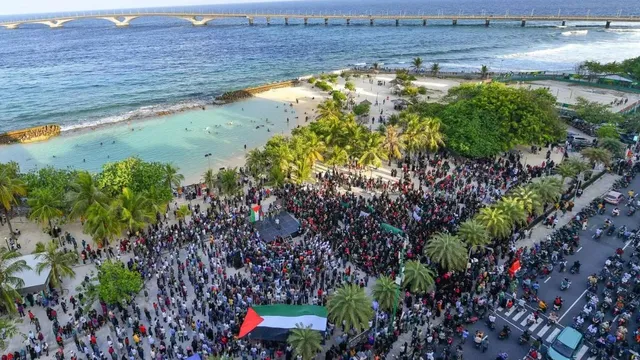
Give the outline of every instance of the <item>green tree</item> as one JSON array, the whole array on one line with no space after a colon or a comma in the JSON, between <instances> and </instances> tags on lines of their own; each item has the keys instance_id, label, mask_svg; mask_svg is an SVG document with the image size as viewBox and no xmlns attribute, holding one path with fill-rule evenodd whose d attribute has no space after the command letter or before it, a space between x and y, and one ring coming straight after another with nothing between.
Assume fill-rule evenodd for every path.
<instances>
[{"instance_id":1,"label":"green tree","mask_svg":"<svg viewBox=\"0 0 640 360\"><path fill-rule=\"evenodd\" d=\"M378 168L382 165L382 160L387 160L387 154L384 150L382 145L383 145L384 138L377 133L369 133L366 138L363 144L362 154L358 160L358 164L362 166L366 166Z\"/></svg>"},{"instance_id":2,"label":"green tree","mask_svg":"<svg viewBox=\"0 0 640 360\"><path fill-rule=\"evenodd\" d=\"M19 334L23 336L25 335L20 333L16 325L16 321L14 319L6 317L0 317L0 333L4 335L0 337L0 351L6 351L8 344L6 341L8 339L13 339Z\"/></svg>"},{"instance_id":3,"label":"green tree","mask_svg":"<svg viewBox=\"0 0 640 360\"><path fill-rule=\"evenodd\" d=\"M589 101L582 97L578 97L574 109L578 117L592 124L603 124L607 123L616 124L622 121L623 117L619 114L611 111L611 106Z\"/></svg>"},{"instance_id":4,"label":"green tree","mask_svg":"<svg viewBox=\"0 0 640 360\"><path fill-rule=\"evenodd\" d=\"M128 188L123 188L122 192L117 201L119 210L122 227L128 229L131 234L134 234L143 228L154 219L150 201L141 193L136 193Z\"/></svg>"},{"instance_id":5,"label":"green tree","mask_svg":"<svg viewBox=\"0 0 640 360\"><path fill-rule=\"evenodd\" d=\"M300 357L304 360L310 360L314 359L315 355L322 350L321 341L322 343L322 337L318 331L311 329L311 326L305 327L301 324L296 324L295 328L290 330L287 342L292 348L295 355Z\"/></svg>"},{"instance_id":6,"label":"green tree","mask_svg":"<svg viewBox=\"0 0 640 360\"><path fill-rule=\"evenodd\" d=\"M236 167L229 169L224 169L219 172L217 182L222 194L229 196L234 196L238 194L241 190L240 181L240 177Z\"/></svg>"},{"instance_id":7,"label":"green tree","mask_svg":"<svg viewBox=\"0 0 640 360\"><path fill-rule=\"evenodd\" d=\"M215 188L217 180L216 175L213 171L212 169L209 169L204 172L202 180L203 182L209 190L209 191L213 191Z\"/></svg>"},{"instance_id":8,"label":"green tree","mask_svg":"<svg viewBox=\"0 0 640 360\"><path fill-rule=\"evenodd\" d=\"M457 236L444 233L437 233L430 239L425 248L425 254L443 269L447 271L462 271L466 269L468 260L467 251L463 242Z\"/></svg>"},{"instance_id":9,"label":"green tree","mask_svg":"<svg viewBox=\"0 0 640 360\"><path fill-rule=\"evenodd\" d=\"M188 206L183 204L176 210L176 217L181 220L184 220L187 216L191 215L191 210L189 210Z\"/></svg>"},{"instance_id":10,"label":"green tree","mask_svg":"<svg viewBox=\"0 0 640 360\"><path fill-rule=\"evenodd\" d=\"M486 246L490 241L489 235L487 229L477 220L473 219L469 219L460 224L458 234L468 247L473 247Z\"/></svg>"},{"instance_id":11,"label":"green tree","mask_svg":"<svg viewBox=\"0 0 640 360\"><path fill-rule=\"evenodd\" d=\"M78 255L74 252L67 252L66 250L58 248L58 245L56 241L49 241L45 247L44 251L36 254L34 258L40 260L36 265L35 271L39 274L46 269L50 269L50 282L52 286L59 287L62 291L62 278L69 277L75 277L75 272L72 266L78 261Z\"/></svg>"},{"instance_id":12,"label":"green tree","mask_svg":"<svg viewBox=\"0 0 640 360\"><path fill-rule=\"evenodd\" d=\"M431 66L430 70L433 76L436 77L440 71L440 67L439 63L433 63Z\"/></svg>"},{"instance_id":13,"label":"green tree","mask_svg":"<svg viewBox=\"0 0 640 360\"><path fill-rule=\"evenodd\" d=\"M596 130L596 134L598 138L602 139L609 138L618 139L619 135L616 124L607 123L602 125Z\"/></svg>"},{"instance_id":14,"label":"green tree","mask_svg":"<svg viewBox=\"0 0 640 360\"><path fill-rule=\"evenodd\" d=\"M95 203L99 203L103 204L107 202L107 197L100 189L93 176L88 171L79 171L69 185L70 188L65 195L66 200L71 210L70 211L69 216L73 219L80 218L78 217L84 218L89 207Z\"/></svg>"},{"instance_id":15,"label":"green tree","mask_svg":"<svg viewBox=\"0 0 640 360\"><path fill-rule=\"evenodd\" d=\"M540 196L535 190L532 186L527 186L516 188L513 192L514 198L521 202L523 206L525 211L530 214L539 214L542 212L543 204Z\"/></svg>"},{"instance_id":16,"label":"green tree","mask_svg":"<svg viewBox=\"0 0 640 360\"><path fill-rule=\"evenodd\" d=\"M10 212L14 206L18 204L18 198L21 196L25 196L27 192L26 188L23 182L18 178L14 168L10 166L3 166L0 170L0 202L2 205L5 215L10 233L13 234L12 226L10 220L11 217Z\"/></svg>"},{"instance_id":17,"label":"green tree","mask_svg":"<svg viewBox=\"0 0 640 360\"><path fill-rule=\"evenodd\" d=\"M392 311L399 289L393 278L386 276L382 276L377 279L372 292L373 297L379 304L380 308L386 311Z\"/></svg>"},{"instance_id":18,"label":"green tree","mask_svg":"<svg viewBox=\"0 0 640 360\"><path fill-rule=\"evenodd\" d=\"M392 159L400 159L402 156L402 150L404 149L404 145L402 141L399 132L399 128L396 126L386 126L384 134L384 140L382 144L382 149L386 154L390 165Z\"/></svg>"},{"instance_id":19,"label":"green tree","mask_svg":"<svg viewBox=\"0 0 640 360\"><path fill-rule=\"evenodd\" d=\"M33 254L41 253L45 251L46 250L45 245L41 242L40 241L35 244L35 248L33 252Z\"/></svg>"},{"instance_id":20,"label":"green tree","mask_svg":"<svg viewBox=\"0 0 640 360\"><path fill-rule=\"evenodd\" d=\"M531 184L532 189L538 194L543 204L555 203L559 199L562 194L563 189L560 180L554 177L544 177L539 181Z\"/></svg>"},{"instance_id":21,"label":"green tree","mask_svg":"<svg viewBox=\"0 0 640 360\"><path fill-rule=\"evenodd\" d=\"M613 155L617 157L621 157L624 155L624 151L626 146L620 141L616 138L609 137L605 137L600 139L598 146L609 151Z\"/></svg>"},{"instance_id":22,"label":"green tree","mask_svg":"<svg viewBox=\"0 0 640 360\"><path fill-rule=\"evenodd\" d=\"M431 289L434 284L434 272L419 261L415 260L412 260L405 262L403 287L409 288L411 292L421 294L425 293Z\"/></svg>"},{"instance_id":23,"label":"green tree","mask_svg":"<svg viewBox=\"0 0 640 360\"><path fill-rule=\"evenodd\" d=\"M149 201L150 211L153 214L162 214L166 211L169 201L166 200L165 193L164 189L159 188L156 186L151 186L149 189L143 192L143 196Z\"/></svg>"},{"instance_id":24,"label":"green tree","mask_svg":"<svg viewBox=\"0 0 640 360\"><path fill-rule=\"evenodd\" d=\"M17 313L16 300L21 298L21 297L17 290L24 286L24 280L18 276L21 272L31 269L23 259L18 259L21 255L19 252L7 249L6 247L0 247L0 305L7 313Z\"/></svg>"},{"instance_id":25,"label":"green tree","mask_svg":"<svg viewBox=\"0 0 640 360\"><path fill-rule=\"evenodd\" d=\"M588 159L591 164L594 168L596 164L603 164L607 167L611 162L612 158L612 154L608 150L601 148L586 148L581 151L581 154L587 159Z\"/></svg>"},{"instance_id":26,"label":"green tree","mask_svg":"<svg viewBox=\"0 0 640 360\"><path fill-rule=\"evenodd\" d=\"M50 188L45 188L41 189L37 189L31 193L28 199L28 204L30 208L29 219L37 222L43 226L48 226L49 229L52 229L52 225L51 220L59 218L63 216L63 203L61 194L55 194Z\"/></svg>"},{"instance_id":27,"label":"green tree","mask_svg":"<svg viewBox=\"0 0 640 360\"><path fill-rule=\"evenodd\" d=\"M488 77L489 69L487 65L482 65L480 71L481 79L486 79Z\"/></svg>"},{"instance_id":28,"label":"green tree","mask_svg":"<svg viewBox=\"0 0 640 360\"><path fill-rule=\"evenodd\" d=\"M163 167L163 176L164 180L163 182L166 187L171 188L176 188L176 189L180 187L182 181L184 181L184 175L178 173L179 168L167 163Z\"/></svg>"},{"instance_id":29,"label":"green tree","mask_svg":"<svg viewBox=\"0 0 640 360\"><path fill-rule=\"evenodd\" d=\"M421 69L423 65L423 60L419 57L417 57L412 60L412 69L414 69L417 73Z\"/></svg>"},{"instance_id":30,"label":"green tree","mask_svg":"<svg viewBox=\"0 0 640 360\"><path fill-rule=\"evenodd\" d=\"M372 65L372 69L375 71L379 70L379 63L375 62Z\"/></svg>"},{"instance_id":31,"label":"green tree","mask_svg":"<svg viewBox=\"0 0 640 360\"><path fill-rule=\"evenodd\" d=\"M566 177L567 178L571 178L575 177L578 173L578 170L570 163L566 161L556 166L556 170L557 174L561 176L561 185L564 185Z\"/></svg>"},{"instance_id":32,"label":"green tree","mask_svg":"<svg viewBox=\"0 0 640 360\"><path fill-rule=\"evenodd\" d=\"M337 90L332 92L332 99L337 103L339 107L343 107L347 100L347 96L342 92Z\"/></svg>"},{"instance_id":33,"label":"green tree","mask_svg":"<svg viewBox=\"0 0 640 360\"><path fill-rule=\"evenodd\" d=\"M120 236L122 232L121 222L118 213L118 207L116 203L110 205L95 203L89 207L86 213L86 220L83 227L84 232L92 236L93 240L100 246L105 246L116 237Z\"/></svg>"},{"instance_id":34,"label":"green tree","mask_svg":"<svg viewBox=\"0 0 640 360\"><path fill-rule=\"evenodd\" d=\"M267 158L265 152L258 149L252 149L245 155L246 163L246 167L248 171L254 179L258 179L265 174L268 167L267 164Z\"/></svg>"},{"instance_id":35,"label":"green tree","mask_svg":"<svg viewBox=\"0 0 640 360\"><path fill-rule=\"evenodd\" d=\"M516 198L510 197L504 197L495 205L506 215L507 215L511 224L520 225L526 224L527 220L527 212L525 211L523 203Z\"/></svg>"},{"instance_id":36,"label":"green tree","mask_svg":"<svg viewBox=\"0 0 640 360\"><path fill-rule=\"evenodd\" d=\"M369 114L370 110L370 105L366 103L361 103L359 104L354 106L352 110L355 115L358 116L364 116Z\"/></svg>"},{"instance_id":37,"label":"green tree","mask_svg":"<svg viewBox=\"0 0 640 360\"><path fill-rule=\"evenodd\" d=\"M129 270L120 262L114 262L108 259L99 267L97 276L98 282L97 289L99 298L110 305L119 304L130 301L133 296L142 289L143 283L140 273L136 271Z\"/></svg>"},{"instance_id":38,"label":"green tree","mask_svg":"<svg viewBox=\"0 0 640 360\"><path fill-rule=\"evenodd\" d=\"M350 91L356 91L356 88L353 82L347 81L344 86L345 88L346 89Z\"/></svg>"},{"instance_id":39,"label":"green tree","mask_svg":"<svg viewBox=\"0 0 640 360\"><path fill-rule=\"evenodd\" d=\"M345 284L337 289L329 298L327 302L328 317L331 322L335 324L344 324L347 331L352 328L359 332L366 330L369 326L369 322L373 317L372 301L366 294L364 289L354 284Z\"/></svg>"},{"instance_id":40,"label":"green tree","mask_svg":"<svg viewBox=\"0 0 640 360\"><path fill-rule=\"evenodd\" d=\"M349 159L348 153L345 147L334 146L329 149L328 155L326 159L326 165L335 167L338 166L342 166L348 163Z\"/></svg>"},{"instance_id":41,"label":"green tree","mask_svg":"<svg viewBox=\"0 0 640 360\"><path fill-rule=\"evenodd\" d=\"M486 228L491 237L501 239L507 238L511 232L512 226L509 216L500 209L496 207L486 207L481 209L476 216L476 220Z\"/></svg>"}]
</instances>

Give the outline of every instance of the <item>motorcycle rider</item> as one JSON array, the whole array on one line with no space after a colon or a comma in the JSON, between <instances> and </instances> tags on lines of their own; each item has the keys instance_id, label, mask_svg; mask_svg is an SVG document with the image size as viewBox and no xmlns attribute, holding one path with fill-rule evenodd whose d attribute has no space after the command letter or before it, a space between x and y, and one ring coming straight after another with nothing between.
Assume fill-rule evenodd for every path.
<instances>
[{"instance_id":1,"label":"motorcycle rider","mask_svg":"<svg viewBox=\"0 0 640 360\"><path fill-rule=\"evenodd\" d=\"M582 326L584 322L584 320L581 315L579 315L574 318L574 323L578 328Z\"/></svg>"},{"instance_id":2,"label":"motorcycle rider","mask_svg":"<svg viewBox=\"0 0 640 360\"><path fill-rule=\"evenodd\" d=\"M601 237L603 230L603 229L599 227L600 228L597 228L595 233L594 238L596 238L596 239Z\"/></svg>"},{"instance_id":3,"label":"motorcycle rider","mask_svg":"<svg viewBox=\"0 0 640 360\"><path fill-rule=\"evenodd\" d=\"M563 301L561 297L559 296L557 296L554 301L554 308L560 309L562 307Z\"/></svg>"},{"instance_id":4,"label":"motorcycle rider","mask_svg":"<svg viewBox=\"0 0 640 360\"><path fill-rule=\"evenodd\" d=\"M491 329L495 328L495 326L496 316L492 314L491 313L488 317L488 325Z\"/></svg>"},{"instance_id":5,"label":"motorcycle rider","mask_svg":"<svg viewBox=\"0 0 640 360\"><path fill-rule=\"evenodd\" d=\"M562 280L561 285L561 289L568 289L570 287L571 283L571 281L567 278L566 277Z\"/></svg>"},{"instance_id":6,"label":"motorcycle rider","mask_svg":"<svg viewBox=\"0 0 640 360\"><path fill-rule=\"evenodd\" d=\"M588 328L587 329L588 334L591 336L595 337L598 331L598 327L594 324L590 324Z\"/></svg>"},{"instance_id":7,"label":"motorcycle rider","mask_svg":"<svg viewBox=\"0 0 640 360\"><path fill-rule=\"evenodd\" d=\"M558 320L558 316L556 312L551 312L548 318L550 324L556 324Z\"/></svg>"},{"instance_id":8,"label":"motorcycle rider","mask_svg":"<svg viewBox=\"0 0 640 360\"><path fill-rule=\"evenodd\" d=\"M572 268L573 269L575 269L575 272L578 273L580 272L581 263L577 260L573 263Z\"/></svg>"},{"instance_id":9,"label":"motorcycle rider","mask_svg":"<svg viewBox=\"0 0 640 360\"><path fill-rule=\"evenodd\" d=\"M618 207L617 207L613 209L612 212L612 216L619 216L620 211Z\"/></svg>"}]
</instances>

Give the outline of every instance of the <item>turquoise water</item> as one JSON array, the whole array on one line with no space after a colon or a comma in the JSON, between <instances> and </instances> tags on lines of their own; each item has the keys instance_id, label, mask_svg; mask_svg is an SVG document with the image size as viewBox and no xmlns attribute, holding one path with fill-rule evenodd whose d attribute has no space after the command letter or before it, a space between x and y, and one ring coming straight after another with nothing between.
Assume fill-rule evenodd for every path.
<instances>
[{"instance_id":1,"label":"turquoise water","mask_svg":"<svg viewBox=\"0 0 640 360\"><path fill-rule=\"evenodd\" d=\"M290 126L294 126L296 113L284 113L282 103L257 98L226 105L209 107L205 110L193 110L148 120L122 123L106 127L69 133L44 142L6 146L0 146L0 159L17 161L23 170L30 170L45 166L82 169L98 171L105 162L120 160L135 154L143 159L175 163L179 167L189 183L198 182L204 170L210 165L214 169L224 166L231 166L234 159L244 156L244 144L248 149L264 145L269 136L279 133L288 133ZM212 153L211 158L204 158L207 153ZM291 121L289 126L286 121L287 116ZM265 125L256 130L258 125Z\"/></svg>"}]
</instances>

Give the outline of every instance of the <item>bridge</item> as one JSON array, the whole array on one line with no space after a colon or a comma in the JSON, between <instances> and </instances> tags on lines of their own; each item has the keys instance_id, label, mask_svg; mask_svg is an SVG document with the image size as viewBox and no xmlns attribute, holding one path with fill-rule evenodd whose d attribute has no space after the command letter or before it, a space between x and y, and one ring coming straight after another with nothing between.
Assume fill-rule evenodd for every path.
<instances>
[{"instance_id":1,"label":"bridge","mask_svg":"<svg viewBox=\"0 0 640 360\"><path fill-rule=\"evenodd\" d=\"M424 27L430 21L450 21L452 25L457 25L459 21L466 21L481 22L488 27L492 21L509 22L519 22L523 28L527 22L536 21L556 21L563 26L568 22L601 22L608 29L612 22L640 22L640 15L623 15L619 12L615 15L606 16L602 15L591 16L588 12L585 16L576 15L564 16L560 14L550 15L536 15L532 13L528 15L511 15L507 13L500 15L477 14L479 15L445 14L430 15L424 14L381 15L365 14L328 14L242 13L179 12L162 12L153 11L127 12L120 12L102 12L78 13L71 15L57 15L57 16L0 22L0 26L9 29L16 29L25 24L40 24L55 28L62 28L64 24L72 21L86 19L102 19L114 23L116 27L128 27L133 20L142 17L169 17L181 19L189 22L194 26L204 26L217 19L236 18L246 19L249 25L254 25L255 18L264 19L267 25L271 25L272 19L278 19L288 26L290 19L301 20L304 25L308 25L310 19L318 19L326 25L331 21L339 21L349 25L354 21L368 22L372 27L376 21L395 21L395 25L399 26L402 21L421 22Z\"/></svg>"}]
</instances>

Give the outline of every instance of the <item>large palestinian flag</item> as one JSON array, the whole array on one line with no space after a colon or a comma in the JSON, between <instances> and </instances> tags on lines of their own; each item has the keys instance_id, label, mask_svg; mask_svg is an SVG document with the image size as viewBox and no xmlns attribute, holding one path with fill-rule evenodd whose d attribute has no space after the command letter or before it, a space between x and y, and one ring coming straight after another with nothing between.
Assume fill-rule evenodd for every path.
<instances>
[{"instance_id":1,"label":"large palestinian flag","mask_svg":"<svg viewBox=\"0 0 640 360\"><path fill-rule=\"evenodd\" d=\"M238 337L241 338L249 334L249 339L255 339L283 341L288 337L289 330L295 328L297 324L301 324L304 328L309 326L314 330L326 332L327 318L327 311L325 307L312 305L267 305L265 306L254 306L249 309L240 330Z\"/></svg>"}]
</instances>

